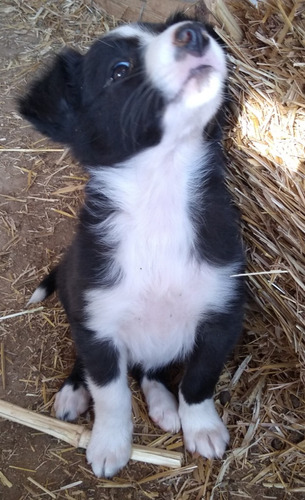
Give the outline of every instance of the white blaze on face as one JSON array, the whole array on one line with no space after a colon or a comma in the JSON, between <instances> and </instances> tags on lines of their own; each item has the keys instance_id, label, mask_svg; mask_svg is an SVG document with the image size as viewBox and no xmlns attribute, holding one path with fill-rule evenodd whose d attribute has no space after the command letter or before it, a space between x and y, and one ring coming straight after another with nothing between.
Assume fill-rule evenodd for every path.
<instances>
[{"instance_id":1,"label":"white blaze on face","mask_svg":"<svg viewBox=\"0 0 305 500\"><path fill-rule=\"evenodd\" d=\"M189 21L181 23L175 24L156 37L150 40L146 47L145 54L145 62L148 76L156 88L159 88L164 95L169 100L179 100L183 101L183 105L188 108L199 107L207 103L215 102L215 112L220 104L223 85L227 74L225 55L221 47L213 38L203 31L204 38L208 38L208 45L201 56L196 56L191 53L184 52L183 57L179 57L177 45L175 42L175 32L185 24L189 24Z\"/></svg>"}]
</instances>

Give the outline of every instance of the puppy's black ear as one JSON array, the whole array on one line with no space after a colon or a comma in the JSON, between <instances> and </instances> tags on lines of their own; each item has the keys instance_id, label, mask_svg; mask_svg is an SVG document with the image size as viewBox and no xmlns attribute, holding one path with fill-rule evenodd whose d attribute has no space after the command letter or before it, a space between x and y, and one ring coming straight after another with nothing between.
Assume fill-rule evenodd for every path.
<instances>
[{"instance_id":1,"label":"puppy's black ear","mask_svg":"<svg viewBox=\"0 0 305 500\"><path fill-rule=\"evenodd\" d=\"M77 111L81 104L81 96L82 78L81 69L83 56L72 49L68 49L57 56L51 68L39 79L33 83L28 94L18 100L19 110L22 116L33 124L37 130L56 141L70 144L73 138L73 132Z\"/></svg>"}]
</instances>

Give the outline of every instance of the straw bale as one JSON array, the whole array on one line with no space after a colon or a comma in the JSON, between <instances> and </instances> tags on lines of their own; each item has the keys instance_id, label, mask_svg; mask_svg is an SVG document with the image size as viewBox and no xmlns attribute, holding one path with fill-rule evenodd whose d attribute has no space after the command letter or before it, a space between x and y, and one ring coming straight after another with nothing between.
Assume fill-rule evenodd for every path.
<instances>
[{"instance_id":1,"label":"straw bale","mask_svg":"<svg viewBox=\"0 0 305 500\"><path fill-rule=\"evenodd\" d=\"M244 238L247 250L249 272L262 272L266 274L249 276L248 281L251 294L261 309L263 315L274 328L281 332L279 340L298 355L303 371L305 359L305 254L304 250L305 218L304 176L305 172L305 100L304 96L305 68L304 60L305 38L305 3L297 0L258 2L257 8L246 2L228 0L227 4L243 34L242 42L236 42L234 30L225 29L218 7L217 13L220 24L218 32L229 46L230 76L230 92L236 104L227 135L226 143L230 164L230 187L242 211ZM275 270L287 272L268 274Z\"/></svg>"}]
</instances>

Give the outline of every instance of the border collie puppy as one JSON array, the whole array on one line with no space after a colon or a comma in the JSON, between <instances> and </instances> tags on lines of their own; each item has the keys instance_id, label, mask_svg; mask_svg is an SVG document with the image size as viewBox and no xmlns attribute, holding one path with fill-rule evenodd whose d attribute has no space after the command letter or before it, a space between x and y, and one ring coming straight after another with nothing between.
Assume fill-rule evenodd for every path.
<instances>
[{"instance_id":1,"label":"border collie puppy","mask_svg":"<svg viewBox=\"0 0 305 500\"><path fill-rule=\"evenodd\" d=\"M227 73L225 54L213 28L177 13L163 24L139 23L118 27L96 42L84 56L71 49L59 55L47 73L34 83L29 92L19 103L21 114L39 130L54 140L69 145L76 158L84 165L90 177L75 239L59 266L50 273L32 295L31 302L43 300L56 289L67 314L76 346L77 358L73 370L56 397L55 407L57 418L72 421L87 409L90 397L94 403L95 419L86 457L97 476L111 477L128 462L131 453L132 433L131 396L127 380L128 369L136 373L146 399L150 416L164 431L177 432L182 428L186 449L208 458L222 457L229 440L228 431L216 411L212 397L214 389L226 359L240 334L243 314L243 281L233 275L243 272L244 260L239 231L239 221L225 184L225 166L221 143L221 119ZM165 372L173 363L183 361L185 366L177 400L164 383Z\"/></svg>"}]
</instances>

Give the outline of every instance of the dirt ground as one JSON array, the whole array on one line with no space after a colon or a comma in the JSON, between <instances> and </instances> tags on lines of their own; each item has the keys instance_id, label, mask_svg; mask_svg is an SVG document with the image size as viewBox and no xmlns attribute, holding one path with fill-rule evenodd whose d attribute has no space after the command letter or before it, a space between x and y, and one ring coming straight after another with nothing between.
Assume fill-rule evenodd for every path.
<instances>
[{"instance_id":1,"label":"dirt ground","mask_svg":"<svg viewBox=\"0 0 305 500\"><path fill-rule=\"evenodd\" d=\"M18 116L15 99L22 93L35 73L52 55L67 43L83 49L112 23L92 8L88 8L80 1L33 1L26 4L20 0L1 1L0 10L1 107L0 152L0 302L1 316L23 311L22 315L0 322L1 367L0 398L45 415L51 415L54 396L73 362L73 347L65 315L55 297L43 304L43 309L27 314L27 301L40 280L59 259L73 236L85 178L83 172L63 147L47 141ZM207 461L186 455L184 468L174 471L161 467L131 462L112 482L95 478L85 460L85 453L38 432L4 420L0 420L0 497L4 500L20 500L41 498L72 499L165 499L248 499L291 500L304 498L304 470L293 471L293 465L284 452L304 441L304 433L300 425L289 427L289 440L279 439L276 426L270 429L267 448L261 435L251 431L252 416L261 411L264 419L267 413L272 424L272 410L259 405L262 387L275 387L278 381L273 375L285 358L285 352L276 345L276 326L271 327L275 335L270 340L268 331L261 330L257 318L260 313L252 307L248 315L244 337L224 371L216 395L218 407L228 424L232 438L231 447L237 451L234 456L228 452L223 461ZM149 421L145 405L137 388L133 383L135 432L134 441L143 444L155 443L159 447L183 451L182 436L165 435ZM292 401L296 413L304 405L296 358L291 364L285 383L290 383L290 402L282 401L283 421L297 422L297 416L290 411ZM254 352L258 342L265 343L273 342L273 366L266 371L263 383L257 377L260 373L259 355ZM268 484L268 475L276 474L276 458L287 462L287 475ZM79 421L90 428L93 416L90 412ZM292 487L291 493L287 491L287 485ZM238 450L244 450L239 457Z\"/></svg>"}]
</instances>

